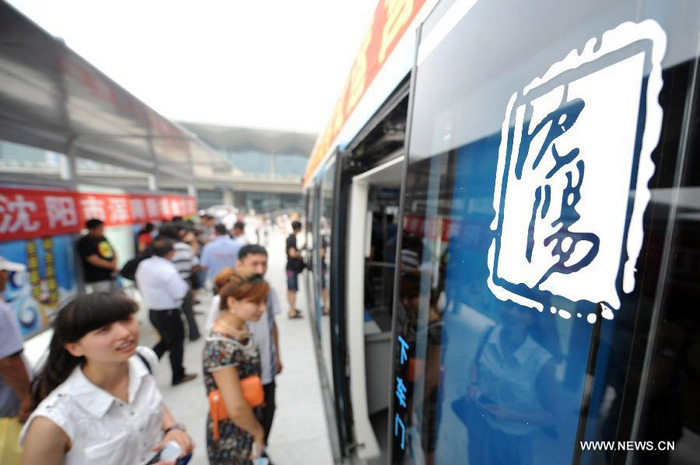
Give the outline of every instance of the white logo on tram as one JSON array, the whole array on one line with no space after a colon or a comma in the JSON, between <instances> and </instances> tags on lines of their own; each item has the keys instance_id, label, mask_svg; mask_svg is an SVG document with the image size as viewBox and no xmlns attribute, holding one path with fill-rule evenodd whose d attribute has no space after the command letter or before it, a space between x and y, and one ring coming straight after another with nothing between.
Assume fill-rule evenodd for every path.
<instances>
[{"instance_id":1,"label":"white logo on tram","mask_svg":"<svg viewBox=\"0 0 700 465\"><path fill-rule=\"evenodd\" d=\"M596 319L595 313L583 315L574 311L575 302L602 303L604 317L613 318L613 309L620 309L622 292L631 294L635 285L635 268L643 240L642 216L650 198L648 183L655 170L651 155L659 140L663 113L657 99L662 86L661 62L666 46L666 34L656 22L650 20L639 23L625 23L588 42L580 54L575 50L510 98L503 125L494 198L495 217L491 227L495 233L488 257L490 272L488 283L493 294L502 301L510 300L539 311L550 310L565 318L584 317L591 323Z\"/></svg>"}]
</instances>

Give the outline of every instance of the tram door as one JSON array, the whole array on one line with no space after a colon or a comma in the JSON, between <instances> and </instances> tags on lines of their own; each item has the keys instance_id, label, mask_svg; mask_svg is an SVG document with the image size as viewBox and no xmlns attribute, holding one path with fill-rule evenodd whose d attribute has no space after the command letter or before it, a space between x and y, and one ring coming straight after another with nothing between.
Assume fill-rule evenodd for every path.
<instances>
[{"instance_id":1,"label":"tram door","mask_svg":"<svg viewBox=\"0 0 700 465\"><path fill-rule=\"evenodd\" d=\"M397 224L403 156L354 177L352 182L348 228L348 249L346 275L347 297L347 311L346 315L348 351L350 360L350 389L352 402L355 434L359 458L376 460L385 463L379 444L386 444L387 415L391 385L391 343L393 291L396 257Z\"/></svg>"}]
</instances>

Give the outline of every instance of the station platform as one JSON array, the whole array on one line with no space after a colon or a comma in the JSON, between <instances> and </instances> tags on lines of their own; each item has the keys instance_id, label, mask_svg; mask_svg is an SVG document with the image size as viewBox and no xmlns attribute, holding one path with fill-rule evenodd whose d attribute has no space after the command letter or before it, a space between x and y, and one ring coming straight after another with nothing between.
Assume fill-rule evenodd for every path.
<instances>
[{"instance_id":1,"label":"station platform","mask_svg":"<svg viewBox=\"0 0 700 465\"><path fill-rule=\"evenodd\" d=\"M286 282L285 270L286 258L284 247L285 236L280 233L272 233L269 238L268 254L268 270L265 277L279 297L284 312L276 318L283 370L276 378L276 411L268 445L268 455L274 465L333 464L332 455L314 351L310 324L306 307L306 297L301 289L297 296L297 308L304 310L304 318L291 320L287 317ZM187 341L185 345L185 367L188 373L198 373L197 379L176 387L170 385L171 373L167 354L161 359L157 377L165 402L178 422L184 423L197 446L190 465L207 465L205 426L208 407L202 375L202 356L204 337L194 342ZM157 335L148 321L147 312L142 310L139 315L141 322L141 345L152 346L157 340ZM201 301L194 309L205 312L196 316L202 330L211 301L211 292L202 290L197 298Z\"/></svg>"}]
</instances>

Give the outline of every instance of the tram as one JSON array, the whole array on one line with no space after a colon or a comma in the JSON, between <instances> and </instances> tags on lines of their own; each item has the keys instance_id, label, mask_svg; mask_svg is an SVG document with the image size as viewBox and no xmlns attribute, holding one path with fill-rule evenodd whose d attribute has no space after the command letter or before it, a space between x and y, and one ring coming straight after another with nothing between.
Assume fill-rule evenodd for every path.
<instances>
[{"instance_id":1,"label":"tram","mask_svg":"<svg viewBox=\"0 0 700 465\"><path fill-rule=\"evenodd\" d=\"M312 268L305 281L336 463L447 464L691 464L700 458L700 157L697 147L700 31L700 3L689 0L591 0L574 2L491 0L413 1L381 0L328 128L316 143L305 178L307 251Z\"/></svg>"}]
</instances>

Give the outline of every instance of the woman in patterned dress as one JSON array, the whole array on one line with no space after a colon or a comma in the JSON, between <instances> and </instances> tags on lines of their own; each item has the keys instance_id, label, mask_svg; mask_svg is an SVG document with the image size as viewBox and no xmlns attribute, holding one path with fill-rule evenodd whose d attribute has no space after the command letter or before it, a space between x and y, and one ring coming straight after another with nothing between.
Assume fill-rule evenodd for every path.
<instances>
[{"instance_id":1,"label":"woman in patterned dress","mask_svg":"<svg viewBox=\"0 0 700 465\"><path fill-rule=\"evenodd\" d=\"M222 313L217 319L206 339L203 357L203 366L204 378L207 394L213 390L218 389L222 395L228 416L214 425L210 411L207 423L207 446L210 465L247 465L262 452L264 440L264 431L259 419L259 412L249 406L243 396L240 380L249 376L260 375L260 362L258 350L246 326L246 321L258 321L266 309L266 298L270 287L259 274L250 275L234 272L227 284L222 287L219 293ZM219 426L219 440L214 439L213 428Z\"/></svg>"}]
</instances>

